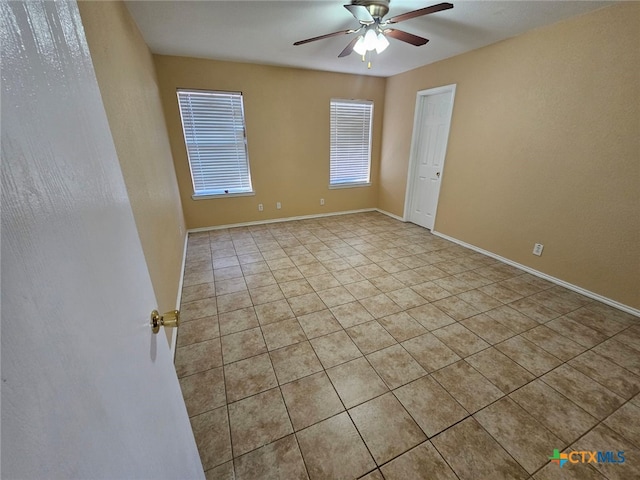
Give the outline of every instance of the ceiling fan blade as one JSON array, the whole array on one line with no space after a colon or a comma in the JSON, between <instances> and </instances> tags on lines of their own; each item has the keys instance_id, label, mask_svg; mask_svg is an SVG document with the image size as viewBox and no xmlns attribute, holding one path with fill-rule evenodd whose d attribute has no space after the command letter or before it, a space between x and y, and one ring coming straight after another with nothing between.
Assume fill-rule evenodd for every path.
<instances>
[{"instance_id":1,"label":"ceiling fan blade","mask_svg":"<svg viewBox=\"0 0 640 480\"><path fill-rule=\"evenodd\" d=\"M355 5L349 4L344 6L356 19L356 20L368 23L375 21L368 9L363 5Z\"/></svg>"},{"instance_id":2,"label":"ceiling fan blade","mask_svg":"<svg viewBox=\"0 0 640 480\"><path fill-rule=\"evenodd\" d=\"M440 3L432 6L420 9L396 16L389 19L384 22L386 24L390 24L397 23L417 17L453 8L453 4L449 3Z\"/></svg>"},{"instance_id":3,"label":"ceiling fan blade","mask_svg":"<svg viewBox=\"0 0 640 480\"><path fill-rule=\"evenodd\" d=\"M304 44L323 39L341 35L353 33L358 30L348 29L350 30L345 30L331 33L299 41L295 42L293 45L295 46Z\"/></svg>"},{"instance_id":4,"label":"ceiling fan blade","mask_svg":"<svg viewBox=\"0 0 640 480\"><path fill-rule=\"evenodd\" d=\"M402 31L394 29L387 29L382 32L387 36L416 46L425 45L429 40L422 37L418 36Z\"/></svg>"},{"instance_id":5,"label":"ceiling fan blade","mask_svg":"<svg viewBox=\"0 0 640 480\"><path fill-rule=\"evenodd\" d=\"M338 56L340 58L345 57L351 54L355 45L359 39L360 37L361 36L356 36L344 49Z\"/></svg>"}]
</instances>

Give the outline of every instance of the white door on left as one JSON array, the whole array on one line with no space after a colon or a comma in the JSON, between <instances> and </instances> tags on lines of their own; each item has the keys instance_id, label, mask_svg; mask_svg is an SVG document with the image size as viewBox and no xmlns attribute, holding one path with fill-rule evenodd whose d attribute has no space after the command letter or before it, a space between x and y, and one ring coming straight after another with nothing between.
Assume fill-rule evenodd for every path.
<instances>
[{"instance_id":1,"label":"white door on left","mask_svg":"<svg viewBox=\"0 0 640 480\"><path fill-rule=\"evenodd\" d=\"M79 15L75 2L0 2L0 30L2 49L2 163L1 262L2 302L2 477L24 479L71 478L204 478L202 467L165 336L151 334L148 314L157 306Z\"/></svg>"}]
</instances>

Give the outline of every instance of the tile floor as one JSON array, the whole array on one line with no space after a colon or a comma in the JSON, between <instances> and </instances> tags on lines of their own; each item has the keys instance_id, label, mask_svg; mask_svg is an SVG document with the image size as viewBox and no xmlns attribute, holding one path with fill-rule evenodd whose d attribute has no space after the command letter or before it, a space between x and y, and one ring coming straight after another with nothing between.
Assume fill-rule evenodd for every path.
<instances>
[{"instance_id":1,"label":"tile floor","mask_svg":"<svg viewBox=\"0 0 640 480\"><path fill-rule=\"evenodd\" d=\"M640 326L639 319L442 239L421 228L374 212L191 234L189 239L175 364L207 479L465 479L640 479ZM551 464L548 460L554 449L624 451L624 464Z\"/></svg>"}]
</instances>

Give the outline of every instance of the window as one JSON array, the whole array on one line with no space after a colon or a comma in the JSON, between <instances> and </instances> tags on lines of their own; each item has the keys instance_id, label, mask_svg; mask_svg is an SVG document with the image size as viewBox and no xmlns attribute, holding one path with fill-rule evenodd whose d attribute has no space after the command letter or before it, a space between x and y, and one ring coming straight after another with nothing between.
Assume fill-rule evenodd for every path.
<instances>
[{"instance_id":1,"label":"window","mask_svg":"<svg viewBox=\"0 0 640 480\"><path fill-rule=\"evenodd\" d=\"M369 185L370 179L370 160L373 102L369 101L343 100L332 99L330 103L330 188L336 188L363 185Z\"/></svg>"},{"instance_id":2,"label":"window","mask_svg":"<svg viewBox=\"0 0 640 480\"><path fill-rule=\"evenodd\" d=\"M229 92L178 90L177 94L194 191L193 198L233 194L243 194L252 193L251 179L247 151L242 93L236 92Z\"/></svg>"}]
</instances>

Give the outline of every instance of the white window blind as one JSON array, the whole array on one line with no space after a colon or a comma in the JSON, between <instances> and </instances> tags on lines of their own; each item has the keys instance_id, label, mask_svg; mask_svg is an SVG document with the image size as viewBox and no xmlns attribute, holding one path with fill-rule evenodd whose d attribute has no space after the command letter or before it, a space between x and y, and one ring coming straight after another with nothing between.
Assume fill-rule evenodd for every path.
<instances>
[{"instance_id":1,"label":"white window blind","mask_svg":"<svg viewBox=\"0 0 640 480\"><path fill-rule=\"evenodd\" d=\"M194 197L243 193L252 192L250 172L247 152L242 93L231 92L177 90L184 135L194 189Z\"/></svg>"},{"instance_id":2,"label":"white window blind","mask_svg":"<svg viewBox=\"0 0 640 480\"><path fill-rule=\"evenodd\" d=\"M368 184L370 180L370 160L373 102L369 101L343 100L332 99L330 103L330 186L345 186L361 184Z\"/></svg>"}]
</instances>

